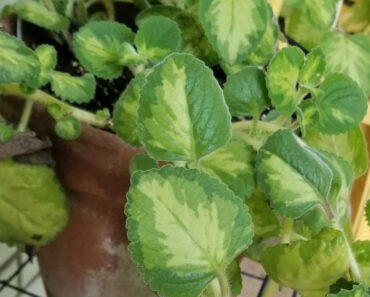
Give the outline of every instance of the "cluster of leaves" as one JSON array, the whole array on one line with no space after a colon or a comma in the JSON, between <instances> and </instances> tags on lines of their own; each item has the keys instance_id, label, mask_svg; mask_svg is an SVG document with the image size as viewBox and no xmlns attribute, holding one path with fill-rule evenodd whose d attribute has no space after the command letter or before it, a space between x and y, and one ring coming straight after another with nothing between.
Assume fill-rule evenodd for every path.
<instances>
[{"instance_id":1,"label":"cluster of leaves","mask_svg":"<svg viewBox=\"0 0 370 297\"><path fill-rule=\"evenodd\" d=\"M96 16L88 16L85 1L47 1L52 7L35 0L18 2L5 10L17 13L18 17L48 29L65 33L71 22L86 24L74 34L72 44L76 57L88 73L81 77L74 77L54 70L56 63L56 52L51 46L41 45L34 52L17 39L0 33L0 57L5 59L0 65L0 84L18 83L26 94L49 82L54 93L62 99L72 103L86 102L94 98L95 78L112 79L120 77L125 66L135 75L116 103L113 115L113 130L132 146L143 147L147 153L135 156L131 164L132 181L126 211L131 254L146 282L160 297L231 297L240 294L241 281L237 258L242 253L261 262L271 278L280 285L296 289L303 297L320 296L369 296L370 276L370 241L352 241L349 229L349 197L353 180L367 170L368 159L366 144L359 124L366 113L370 76L370 47L368 11L368 0L359 0L351 7L342 6L342 0L285 0L281 11L286 37L280 31L276 17L267 0L193 0L155 1L133 1L147 7L137 15L136 22L138 29L135 34L127 25L110 20L96 21ZM58 104L48 105L49 111L58 122L56 128L58 134L70 140L78 136L79 121ZM219 64L228 78L221 88L210 67ZM350 288L336 281L343 278L352 282ZM286 44L292 37L302 48ZM270 240L277 238L281 243L272 245ZM108 16L112 15L111 6L107 5ZM4 139L12 138L4 130ZM2 161L7 167L15 165ZM276 8L276 1L268 1ZM232 117L241 121L232 123Z\"/></svg>"}]
</instances>

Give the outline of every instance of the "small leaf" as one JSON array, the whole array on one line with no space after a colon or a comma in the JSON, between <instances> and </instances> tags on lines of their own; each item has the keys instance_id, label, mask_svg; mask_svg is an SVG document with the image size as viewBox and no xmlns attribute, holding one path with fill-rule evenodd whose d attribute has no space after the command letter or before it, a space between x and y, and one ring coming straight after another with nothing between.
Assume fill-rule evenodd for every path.
<instances>
[{"instance_id":1,"label":"small leaf","mask_svg":"<svg viewBox=\"0 0 370 297\"><path fill-rule=\"evenodd\" d=\"M48 10L47 8L38 2L33 0L23 0L25 1L20 1L16 3L13 7L13 9L18 16L23 19L38 26L51 30L58 31L62 31L68 29L70 23L68 19L64 16L56 12Z\"/></svg>"},{"instance_id":2,"label":"small leaf","mask_svg":"<svg viewBox=\"0 0 370 297\"><path fill-rule=\"evenodd\" d=\"M280 113L287 116L291 116L293 113L300 98L297 95L296 86L301 68L304 63L304 53L299 48L290 46L283 49L277 53L271 61L268 68L266 80L270 98L272 102Z\"/></svg>"},{"instance_id":3,"label":"small leaf","mask_svg":"<svg viewBox=\"0 0 370 297\"><path fill-rule=\"evenodd\" d=\"M343 238L339 232L332 230L325 230L312 239L306 241L302 240L295 241L289 245L283 244L279 244L273 247L266 248L262 255L262 263L268 275L276 282L282 286L291 288L299 292L301 296L325 296L329 290L329 286L347 273L349 266L348 254L345 242Z\"/></svg>"},{"instance_id":4,"label":"small leaf","mask_svg":"<svg viewBox=\"0 0 370 297\"><path fill-rule=\"evenodd\" d=\"M248 57L248 62L255 65L262 66L266 64L274 55L276 50L275 50L279 35L280 32L278 22L272 13L272 12L269 6L270 13L269 20L266 27L266 30L262 39L256 50Z\"/></svg>"},{"instance_id":5,"label":"small leaf","mask_svg":"<svg viewBox=\"0 0 370 297\"><path fill-rule=\"evenodd\" d=\"M350 77L362 88L367 96L370 95L370 83L369 85L370 77L370 38L365 34L344 35L344 34L337 32L328 32L323 37L319 45L325 54L327 65L327 71L331 73L341 73Z\"/></svg>"},{"instance_id":6,"label":"small leaf","mask_svg":"<svg viewBox=\"0 0 370 297\"><path fill-rule=\"evenodd\" d=\"M158 62L169 54L178 50L180 46L181 42L181 32L176 22L164 17L152 17L140 27L137 33L135 40L135 44L138 50L138 53L149 59L154 62Z\"/></svg>"},{"instance_id":7,"label":"small leaf","mask_svg":"<svg viewBox=\"0 0 370 297\"><path fill-rule=\"evenodd\" d=\"M49 114L53 117L53 119L57 121L63 117L64 113L63 109L62 108L59 104L53 103L48 105L47 106L47 110Z\"/></svg>"},{"instance_id":8,"label":"small leaf","mask_svg":"<svg viewBox=\"0 0 370 297\"><path fill-rule=\"evenodd\" d=\"M156 161L148 156L148 155L144 153L140 153L138 154L137 154L131 159L129 167L130 175L133 175L135 172L140 171L144 171L149 170L154 168L158 168L158 165Z\"/></svg>"},{"instance_id":9,"label":"small leaf","mask_svg":"<svg viewBox=\"0 0 370 297\"><path fill-rule=\"evenodd\" d=\"M363 92L357 84L347 76L340 74L329 74L326 78L320 89L320 92L315 96L314 94L318 120L314 124L315 128L322 133L335 134L346 132L358 126L365 115L367 110L367 100Z\"/></svg>"},{"instance_id":10,"label":"small leaf","mask_svg":"<svg viewBox=\"0 0 370 297\"><path fill-rule=\"evenodd\" d=\"M126 26L122 24L110 21L101 21L97 22L91 22L84 26L74 35L74 49L77 57L82 65L90 72L99 77L106 79L111 79L116 78L122 74L123 67L119 62L121 54L121 47L124 42L132 43L134 38L134 33Z\"/></svg>"},{"instance_id":11,"label":"small leaf","mask_svg":"<svg viewBox=\"0 0 370 297\"><path fill-rule=\"evenodd\" d=\"M363 284L360 284L353 287L353 288L349 290L345 289L340 290L338 293L334 294L329 294L325 296L328 297L370 297L370 293Z\"/></svg>"},{"instance_id":12,"label":"small leaf","mask_svg":"<svg viewBox=\"0 0 370 297\"><path fill-rule=\"evenodd\" d=\"M56 71L52 71L50 74L50 81L53 92L64 100L68 101L72 103L78 103L76 104L86 103L90 101L94 98L95 94L96 82L94 76L91 74L85 74L80 77L75 77L68 74Z\"/></svg>"},{"instance_id":13,"label":"small leaf","mask_svg":"<svg viewBox=\"0 0 370 297\"><path fill-rule=\"evenodd\" d=\"M33 51L27 47L20 41L14 37L10 35L0 32L0 83L9 83L25 81L30 80L34 76L38 74L40 70L40 63L37 57Z\"/></svg>"},{"instance_id":14,"label":"small leaf","mask_svg":"<svg viewBox=\"0 0 370 297\"><path fill-rule=\"evenodd\" d=\"M4 142L5 142L11 138L15 135L16 131L9 126L5 124L0 122L0 144Z\"/></svg>"},{"instance_id":15,"label":"small leaf","mask_svg":"<svg viewBox=\"0 0 370 297\"><path fill-rule=\"evenodd\" d=\"M53 169L43 165L29 165L17 163L9 159L0 162L0 215L1 219L0 232L0 240L9 244L28 245L39 247L44 245L54 238L66 226L68 219L68 214L66 200L61 186L56 177Z\"/></svg>"},{"instance_id":16,"label":"small leaf","mask_svg":"<svg viewBox=\"0 0 370 297\"><path fill-rule=\"evenodd\" d=\"M289 130L280 130L269 137L258 153L256 161L257 175L258 182L262 187L262 189L270 200L275 210L284 217L297 218L303 217L304 222L310 222L310 227L314 232L318 232L325 226L329 224L329 220L332 215L328 209L326 198L328 197L333 178L333 173L330 167L322 159L319 154L305 144ZM289 179L289 183L285 182ZM315 220L311 220L314 216Z\"/></svg>"},{"instance_id":17,"label":"small leaf","mask_svg":"<svg viewBox=\"0 0 370 297\"><path fill-rule=\"evenodd\" d=\"M324 1L320 0L305 0L303 8L303 17L307 19L310 24L315 27L324 30L326 30L332 27L336 18L337 10L337 5L340 0L328 0Z\"/></svg>"},{"instance_id":18,"label":"small leaf","mask_svg":"<svg viewBox=\"0 0 370 297\"><path fill-rule=\"evenodd\" d=\"M320 82L324 74L326 67L325 56L320 48L315 48L309 53L302 69L299 76L299 83L308 86L312 87L316 87Z\"/></svg>"},{"instance_id":19,"label":"small leaf","mask_svg":"<svg viewBox=\"0 0 370 297\"><path fill-rule=\"evenodd\" d=\"M56 123L55 128L55 133L60 137L63 139L68 140L74 140L78 138L80 134L81 130L81 125L79 121L75 117L71 116L66 116L68 117L63 118Z\"/></svg>"},{"instance_id":20,"label":"small leaf","mask_svg":"<svg viewBox=\"0 0 370 297\"><path fill-rule=\"evenodd\" d=\"M212 71L202 62L189 54L172 54L163 62L154 67L153 71L147 78L147 82L142 89L138 114L138 129L139 137L147 152L157 160L183 160L196 161L227 143L231 137L231 119L220 87L214 77Z\"/></svg>"},{"instance_id":21,"label":"small leaf","mask_svg":"<svg viewBox=\"0 0 370 297\"><path fill-rule=\"evenodd\" d=\"M236 297L240 295L242 288L242 283L241 270L238 261L234 260L228 267L226 271L229 283L231 294L232 297Z\"/></svg>"},{"instance_id":22,"label":"small leaf","mask_svg":"<svg viewBox=\"0 0 370 297\"><path fill-rule=\"evenodd\" d=\"M266 84L264 71L259 69L256 67L247 67L242 70L227 77L227 81L224 86L224 93L226 101L233 116L248 116L259 117L260 113L266 109L270 105Z\"/></svg>"},{"instance_id":23,"label":"small leaf","mask_svg":"<svg viewBox=\"0 0 370 297\"><path fill-rule=\"evenodd\" d=\"M247 145L240 141L233 140L225 146L215 151L201 160L200 170L216 178L227 185L236 195L244 200L249 197L256 187L254 163L256 153L252 147Z\"/></svg>"},{"instance_id":24,"label":"small leaf","mask_svg":"<svg viewBox=\"0 0 370 297\"><path fill-rule=\"evenodd\" d=\"M196 170L188 170L182 167L175 168L170 166L148 171L139 171L133 176L126 209L128 235L131 243L129 249L135 262L149 286L161 296L166 297L174 296L179 297L198 297L208 284L224 271L240 252L250 245L253 235L253 226L246 206L244 206L241 199L237 197L224 185L207 175Z\"/></svg>"},{"instance_id":25,"label":"small leaf","mask_svg":"<svg viewBox=\"0 0 370 297\"><path fill-rule=\"evenodd\" d=\"M127 142L134 146L140 146L141 144L138 137L137 130L137 116L139 104L140 95L140 91L146 81L145 78L140 75L131 80L123 93L118 100L115 106L113 114L113 129L117 134L117 135L123 139Z\"/></svg>"},{"instance_id":26,"label":"small leaf","mask_svg":"<svg viewBox=\"0 0 370 297\"><path fill-rule=\"evenodd\" d=\"M247 60L251 53L256 50L264 35L268 20L269 13L267 3L263 0L200 0L200 20L211 43L219 55L227 64L234 65Z\"/></svg>"},{"instance_id":27,"label":"small leaf","mask_svg":"<svg viewBox=\"0 0 370 297\"><path fill-rule=\"evenodd\" d=\"M258 188L246 202L250 212L254 226L255 235L261 237L269 237L278 236L280 231L280 222L278 217L269 205L266 196Z\"/></svg>"},{"instance_id":28,"label":"small leaf","mask_svg":"<svg viewBox=\"0 0 370 297\"><path fill-rule=\"evenodd\" d=\"M352 249L355 255L356 260L359 266L361 274L364 278L364 283L368 288L370 285L370 241L355 241L352 245ZM367 297L370 297L370 293L369 291L369 296Z\"/></svg>"},{"instance_id":29,"label":"small leaf","mask_svg":"<svg viewBox=\"0 0 370 297\"><path fill-rule=\"evenodd\" d=\"M368 165L368 157L367 148L364 136L360 128L361 127L355 127L347 132L340 134L334 135L330 135L321 133L314 129L310 128L306 129L306 133L304 139L309 145L315 148L329 152L341 157L349 163L352 167L355 176L357 177L365 173L367 169Z\"/></svg>"}]
</instances>

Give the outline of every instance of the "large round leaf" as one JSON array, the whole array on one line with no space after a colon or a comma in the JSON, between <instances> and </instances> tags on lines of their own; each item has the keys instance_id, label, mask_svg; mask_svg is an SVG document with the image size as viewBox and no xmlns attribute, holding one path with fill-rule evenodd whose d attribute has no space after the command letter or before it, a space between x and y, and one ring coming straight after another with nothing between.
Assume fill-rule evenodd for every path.
<instances>
[{"instance_id":1,"label":"large round leaf","mask_svg":"<svg viewBox=\"0 0 370 297\"><path fill-rule=\"evenodd\" d=\"M222 91L211 71L203 62L188 54L173 54L156 66L147 78L147 82L142 89L138 114L138 126L139 138L150 155L159 160L197 160L227 143L231 137L231 124L230 115L223 97Z\"/></svg>"},{"instance_id":2,"label":"large round leaf","mask_svg":"<svg viewBox=\"0 0 370 297\"><path fill-rule=\"evenodd\" d=\"M128 196L128 203L126 207L128 235L131 242L129 248L136 264L144 276L145 281L162 297L198 297L211 281L224 272L228 265L234 260L236 256L250 245L253 235L253 225L247 208L237 196L224 185L213 178L194 169L190 170L180 167L165 166L160 169L155 169L148 171L139 171L132 177L132 183Z\"/></svg>"}]
</instances>

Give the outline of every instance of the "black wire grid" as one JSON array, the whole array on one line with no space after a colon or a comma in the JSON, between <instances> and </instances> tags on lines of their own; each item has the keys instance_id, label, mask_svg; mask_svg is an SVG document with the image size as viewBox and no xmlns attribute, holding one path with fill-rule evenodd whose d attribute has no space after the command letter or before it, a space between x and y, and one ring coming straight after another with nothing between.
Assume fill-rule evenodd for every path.
<instances>
[{"instance_id":1,"label":"black wire grid","mask_svg":"<svg viewBox=\"0 0 370 297\"><path fill-rule=\"evenodd\" d=\"M0 295L1 297L5 289L9 289L14 290L17 297L24 297L28 296L33 297L47 297L33 293L30 289L31 285L40 280L40 273L36 272L27 282L22 282L22 273L26 267L32 263L30 259L24 260L20 252L15 252L0 265L0 276L7 269L16 263L16 268L10 276L5 279L0 279ZM248 278L256 280L260 282L260 288L256 297L262 297L263 294L269 279L268 276L262 277L249 272L242 271L242 277ZM292 292L292 297L297 297L297 292Z\"/></svg>"}]
</instances>

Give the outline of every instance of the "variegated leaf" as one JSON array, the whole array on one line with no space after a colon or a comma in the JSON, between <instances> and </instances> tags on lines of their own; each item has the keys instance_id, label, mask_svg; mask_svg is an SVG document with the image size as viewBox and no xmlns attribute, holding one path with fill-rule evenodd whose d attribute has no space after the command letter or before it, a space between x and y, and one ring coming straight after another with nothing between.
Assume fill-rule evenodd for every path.
<instances>
[{"instance_id":1,"label":"variegated leaf","mask_svg":"<svg viewBox=\"0 0 370 297\"><path fill-rule=\"evenodd\" d=\"M342 74L329 74L326 78L319 90L316 94L312 94L315 98L314 102L317 110L317 120L313 123L315 128L322 133L335 134L346 132L358 126L365 115L367 110L367 100L361 88L350 78Z\"/></svg>"},{"instance_id":2,"label":"variegated leaf","mask_svg":"<svg viewBox=\"0 0 370 297\"><path fill-rule=\"evenodd\" d=\"M50 71L50 79L51 87L54 93L58 96L67 101L80 104L89 102L94 98L95 94L96 83L95 78L92 74L85 74L80 77L76 77L72 76L67 73L63 73L58 71Z\"/></svg>"},{"instance_id":3,"label":"variegated leaf","mask_svg":"<svg viewBox=\"0 0 370 297\"><path fill-rule=\"evenodd\" d=\"M225 270L235 257L251 243L253 235L253 225L246 206L226 186L209 176L194 169L190 170L180 167L165 166L160 169L155 169L148 171L139 171L133 177L126 208L128 235L131 242L129 248L132 254L134 261L143 275L145 280L161 297L198 297L211 281L218 277L225 277Z\"/></svg>"},{"instance_id":4,"label":"variegated leaf","mask_svg":"<svg viewBox=\"0 0 370 297\"><path fill-rule=\"evenodd\" d=\"M233 140L225 146L215 151L211 154L201 159L200 165L200 170L218 179L225 184L238 196L243 199L248 198L254 190L256 186L254 164L255 157L256 153L252 147L247 145L241 141Z\"/></svg>"},{"instance_id":5,"label":"variegated leaf","mask_svg":"<svg viewBox=\"0 0 370 297\"><path fill-rule=\"evenodd\" d=\"M268 68L266 80L270 98L272 102L280 113L287 116L291 116L295 109L300 98L296 90L296 84L298 80L301 69L304 63L304 53L299 48L290 46L283 49L277 53L271 61Z\"/></svg>"},{"instance_id":6,"label":"variegated leaf","mask_svg":"<svg viewBox=\"0 0 370 297\"><path fill-rule=\"evenodd\" d=\"M176 22L164 17L159 16L157 17L152 17L140 27L137 33L135 40L135 44L138 50L139 55L143 56L154 62L158 62L171 53L176 51L180 48L181 42L181 32Z\"/></svg>"},{"instance_id":7,"label":"variegated leaf","mask_svg":"<svg viewBox=\"0 0 370 297\"><path fill-rule=\"evenodd\" d=\"M370 95L370 38L365 34L346 35L338 32L328 32L323 36L319 46L320 46L325 53L327 65L327 71L334 73L341 73L349 76L358 83L358 84L364 91L366 96Z\"/></svg>"},{"instance_id":8,"label":"variegated leaf","mask_svg":"<svg viewBox=\"0 0 370 297\"><path fill-rule=\"evenodd\" d=\"M134 38L134 33L126 26L122 24L110 21L100 21L96 22L90 22L79 30L74 36L74 49L77 57L82 65L90 72L99 77L106 79L112 79L121 75L123 67L120 63L122 44L125 42L132 43Z\"/></svg>"},{"instance_id":9,"label":"variegated leaf","mask_svg":"<svg viewBox=\"0 0 370 297\"><path fill-rule=\"evenodd\" d=\"M303 8L303 17L307 19L311 25L320 29L324 30L329 29L333 25L336 18L337 12L337 5L340 0L324 0L326 1L318 0L305 0Z\"/></svg>"},{"instance_id":10,"label":"variegated leaf","mask_svg":"<svg viewBox=\"0 0 370 297\"><path fill-rule=\"evenodd\" d=\"M147 82L142 89L138 114L138 130L140 139L148 153L157 160L183 160L196 161L227 143L231 137L231 121L229 112L223 97L222 91L212 72L203 62L188 54L173 54L155 67L152 73L148 75Z\"/></svg>"},{"instance_id":11,"label":"variegated leaf","mask_svg":"<svg viewBox=\"0 0 370 297\"><path fill-rule=\"evenodd\" d=\"M315 48L309 53L301 71L299 77L299 83L311 87L316 87L320 82L325 72L326 68L326 63L324 54L320 48Z\"/></svg>"},{"instance_id":12,"label":"variegated leaf","mask_svg":"<svg viewBox=\"0 0 370 297\"><path fill-rule=\"evenodd\" d=\"M1 219L0 228L0 240L9 244L16 244L20 246L28 245L38 247L43 246L55 237L66 225L68 221L68 213L66 200L61 186L56 177L54 170L45 165L32 165L17 163L9 159L0 162L0 215Z\"/></svg>"},{"instance_id":13,"label":"variegated leaf","mask_svg":"<svg viewBox=\"0 0 370 297\"><path fill-rule=\"evenodd\" d=\"M32 50L27 47L20 41L14 37L10 35L0 32L0 83L5 83L20 82L30 80L34 76L38 74L40 70L40 64L39 60L37 56Z\"/></svg>"},{"instance_id":14,"label":"variegated leaf","mask_svg":"<svg viewBox=\"0 0 370 297\"><path fill-rule=\"evenodd\" d=\"M117 135L122 138L127 142L134 146L140 146L141 144L138 137L137 130L137 115L138 111L140 94L140 90L145 83L145 78L140 75L132 79L116 103L113 114L113 128Z\"/></svg>"},{"instance_id":15,"label":"variegated leaf","mask_svg":"<svg viewBox=\"0 0 370 297\"><path fill-rule=\"evenodd\" d=\"M327 197L329 197L331 184L333 179L333 173L330 167L324 161L317 152L310 148L289 130L280 130L270 136L258 152L256 163L257 175L257 179L276 211L285 217L296 218L302 218L306 222L310 222L310 228L315 232L320 231L321 228L329 224L332 215L327 204ZM315 220L311 219L315 216Z\"/></svg>"},{"instance_id":16,"label":"variegated leaf","mask_svg":"<svg viewBox=\"0 0 370 297\"><path fill-rule=\"evenodd\" d=\"M299 292L301 296L306 297L325 296L328 292L330 286L338 279L347 273L349 266L348 253L344 239L339 232L332 230L324 230L317 236L309 240L298 240L288 245L282 244L267 248L262 255L262 263L268 275L276 282L282 286L291 288Z\"/></svg>"},{"instance_id":17,"label":"variegated leaf","mask_svg":"<svg viewBox=\"0 0 370 297\"><path fill-rule=\"evenodd\" d=\"M355 176L357 177L361 175L366 172L368 165L368 157L367 148L363 133L360 128L360 127L356 127L347 132L335 135L330 135L321 133L314 129L310 128L306 129L306 133L304 139L309 145L315 148L322 150L327 151L341 157L349 163L352 167Z\"/></svg>"},{"instance_id":18,"label":"variegated leaf","mask_svg":"<svg viewBox=\"0 0 370 297\"><path fill-rule=\"evenodd\" d=\"M269 106L270 102L266 86L265 76L265 72L256 67L247 67L242 70L229 76L224 86L224 93L226 101L233 116L252 116L258 118L261 112Z\"/></svg>"},{"instance_id":19,"label":"variegated leaf","mask_svg":"<svg viewBox=\"0 0 370 297\"><path fill-rule=\"evenodd\" d=\"M269 11L270 11L266 28L264 35L256 50L250 55L248 59L248 63L255 65L263 66L272 58L275 53L276 49L276 44L278 40L280 30L279 29L278 21L273 14L269 6Z\"/></svg>"},{"instance_id":20,"label":"variegated leaf","mask_svg":"<svg viewBox=\"0 0 370 297\"><path fill-rule=\"evenodd\" d=\"M209 39L214 48L225 62L230 65L234 65L247 60L250 54L257 48L263 37L268 21L268 6L264 0L200 0L200 17L202 24Z\"/></svg>"},{"instance_id":21,"label":"variegated leaf","mask_svg":"<svg viewBox=\"0 0 370 297\"><path fill-rule=\"evenodd\" d=\"M61 31L68 29L70 24L69 19L62 15L57 12L48 10L46 7L37 1L31 0L24 0L16 3L13 7L13 9L18 16L23 19L29 22L39 26L50 30Z\"/></svg>"},{"instance_id":22,"label":"variegated leaf","mask_svg":"<svg viewBox=\"0 0 370 297\"><path fill-rule=\"evenodd\" d=\"M352 249L355 255L356 260L359 266L361 274L362 274L364 283L367 287L370 287L370 241L355 241L352 245ZM369 295L368 297L370 296L370 292L369 291Z\"/></svg>"}]
</instances>

